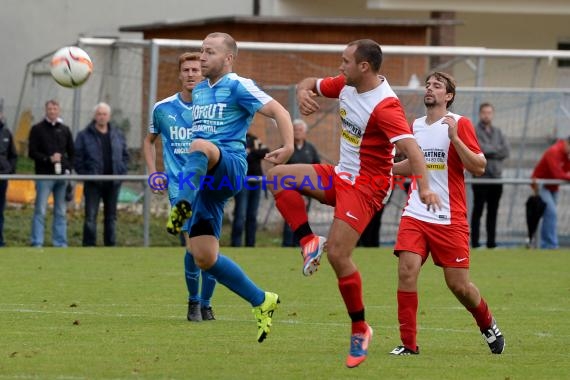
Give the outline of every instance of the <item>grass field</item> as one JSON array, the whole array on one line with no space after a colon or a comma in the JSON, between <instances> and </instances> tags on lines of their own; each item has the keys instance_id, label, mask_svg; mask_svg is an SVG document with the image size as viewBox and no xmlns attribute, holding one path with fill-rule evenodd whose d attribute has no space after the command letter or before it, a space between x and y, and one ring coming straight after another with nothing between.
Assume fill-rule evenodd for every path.
<instances>
[{"instance_id":1,"label":"grass field","mask_svg":"<svg viewBox=\"0 0 570 380\"><path fill-rule=\"evenodd\" d=\"M364 280L367 319L375 331L368 360L356 369L346 369L343 364L349 343L349 325L332 270L326 261L315 276L307 279L301 275L299 254L296 250L279 248L225 249L225 253L241 264L258 284L281 295L282 302L274 317L272 332L263 344L256 343L256 328L249 305L219 285L213 299L218 321L191 323L186 321L186 296L182 269L183 255L179 248L81 248L57 249L8 248L0 250L0 379L97 379L101 378L188 379L303 379L561 379L570 377L570 355L566 346L570 336L570 251L483 250L472 253L472 278L488 301L507 340L505 355L491 355L469 313L464 310L445 287L440 269L428 262L422 273L420 284L419 333L420 355L416 357L393 357L387 354L399 341L395 296L396 282L396 260L387 249L359 249L354 253Z\"/></svg>"}]
</instances>

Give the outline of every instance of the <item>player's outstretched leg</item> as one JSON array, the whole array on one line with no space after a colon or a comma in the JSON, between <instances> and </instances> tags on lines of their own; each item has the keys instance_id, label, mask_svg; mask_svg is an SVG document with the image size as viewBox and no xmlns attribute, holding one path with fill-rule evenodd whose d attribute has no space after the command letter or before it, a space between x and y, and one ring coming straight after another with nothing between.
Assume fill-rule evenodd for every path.
<instances>
[{"instance_id":1,"label":"player's outstretched leg","mask_svg":"<svg viewBox=\"0 0 570 380\"><path fill-rule=\"evenodd\" d=\"M233 260L219 253L216 262L206 272L214 276L218 282L222 284L252 305L258 328L257 339L260 343L264 341L270 331L273 314L280 302L277 294L264 291L257 286Z\"/></svg>"}]
</instances>

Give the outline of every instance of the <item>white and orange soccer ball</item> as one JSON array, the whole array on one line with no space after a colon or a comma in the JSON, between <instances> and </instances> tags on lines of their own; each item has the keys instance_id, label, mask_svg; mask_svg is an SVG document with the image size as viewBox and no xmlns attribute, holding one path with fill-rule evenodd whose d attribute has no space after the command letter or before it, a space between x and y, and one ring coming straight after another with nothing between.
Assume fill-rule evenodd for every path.
<instances>
[{"instance_id":1,"label":"white and orange soccer ball","mask_svg":"<svg viewBox=\"0 0 570 380\"><path fill-rule=\"evenodd\" d=\"M93 64L88 54L80 48L75 46L67 46L69 47L64 47L55 52L51 61L51 74L55 81L62 86L70 88L79 87L87 81L93 70Z\"/></svg>"}]
</instances>

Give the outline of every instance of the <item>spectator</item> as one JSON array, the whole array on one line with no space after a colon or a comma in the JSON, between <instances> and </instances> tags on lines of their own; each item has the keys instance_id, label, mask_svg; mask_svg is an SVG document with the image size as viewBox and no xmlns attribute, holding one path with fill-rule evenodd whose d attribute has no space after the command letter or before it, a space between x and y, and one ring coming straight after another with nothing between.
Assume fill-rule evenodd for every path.
<instances>
[{"instance_id":1,"label":"spectator","mask_svg":"<svg viewBox=\"0 0 570 380\"><path fill-rule=\"evenodd\" d=\"M14 144L13 137L7 126L5 126L3 114L0 111L0 174L11 174L15 173L16 169L17 155ZM6 195L8 184L8 180L0 180L0 247L5 246L5 243L3 234L4 218L4 212L6 201Z\"/></svg>"},{"instance_id":2,"label":"spectator","mask_svg":"<svg viewBox=\"0 0 570 380\"><path fill-rule=\"evenodd\" d=\"M58 102L52 99L45 103L45 119L31 127L28 145L29 157L35 161L35 174L42 175L54 175L54 179L46 180L36 180L36 196L32 227L31 246L36 247L42 247L44 243L45 218L49 195L53 193L54 205L54 216L52 230L52 244L56 247L67 247L67 234L66 203L65 199L67 182L61 175L70 172L73 166L74 151L73 138L69 127L63 124L60 115L60 107Z\"/></svg>"},{"instance_id":3,"label":"spectator","mask_svg":"<svg viewBox=\"0 0 570 380\"><path fill-rule=\"evenodd\" d=\"M125 138L120 130L110 123L111 115L111 107L105 103L98 103L94 109L94 118L76 137L75 146L76 156L75 169L78 174L87 175L122 175L127 173L128 155ZM117 205L121 185L121 181L84 181L84 192L85 215L82 246L96 246L97 217L101 199L104 206L104 246L116 246L116 233Z\"/></svg>"},{"instance_id":4,"label":"spectator","mask_svg":"<svg viewBox=\"0 0 570 380\"><path fill-rule=\"evenodd\" d=\"M234 220L233 220L231 236L231 246L239 248L242 244L242 237L245 224L245 246L254 248L256 240L257 216L262 188L261 187L261 177L263 174L261 163L267 153L269 153L269 149L254 135L246 133L246 143L248 170L247 177L259 177L259 181L248 178L247 183L240 192L235 195Z\"/></svg>"},{"instance_id":5,"label":"spectator","mask_svg":"<svg viewBox=\"0 0 570 380\"><path fill-rule=\"evenodd\" d=\"M305 121L301 119L296 119L293 121L294 133L294 153L286 164L320 164L321 160L317 150L314 145L305 140L308 127ZM282 246L285 247L298 247L300 244L299 239L295 235L287 223L284 223L283 231ZM311 202L311 198L305 198L306 207L306 211L309 212Z\"/></svg>"},{"instance_id":6,"label":"spectator","mask_svg":"<svg viewBox=\"0 0 570 380\"><path fill-rule=\"evenodd\" d=\"M561 139L547 149L534 169L532 174L532 178L547 179L557 179L570 181L570 136L566 139ZM537 192L546 205L543 216L540 237L540 248L545 249L557 249L559 246L557 232L557 212L556 210L558 197L559 185L547 185L539 187L533 186L536 194Z\"/></svg>"},{"instance_id":7,"label":"spectator","mask_svg":"<svg viewBox=\"0 0 570 380\"><path fill-rule=\"evenodd\" d=\"M481 149L487 161L487 165L484 173L480 178L501 178L502 172L503 160L509 156L509 145L501 130L492 124L494 113L494 107L489 103L482 103L479 108L479 116L480 120L476 128L476 134ZM496 225L498 209L503 187L502 184L472 184L474 200L471 221L471 245L474 249L479 247L480 225L480 221L485 204L487 204L486 226L487 238L487 248L496 248Z\"/></svg>"}]
</instances>

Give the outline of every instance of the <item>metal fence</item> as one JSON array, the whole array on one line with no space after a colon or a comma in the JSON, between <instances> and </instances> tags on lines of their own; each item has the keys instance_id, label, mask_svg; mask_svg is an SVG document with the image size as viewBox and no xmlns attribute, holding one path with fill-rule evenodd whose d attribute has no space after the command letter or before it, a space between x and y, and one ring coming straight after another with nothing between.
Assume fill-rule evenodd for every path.
<instances>
[{"instance_id":1,"label":"metal fence","mask_svg":"<svg viewBox=\"0 0 570 380\"><path fill-rule=\"evenodd\" d=\"M446 71L456 69L459 86L453 111L471 118L476 123L478 106L483 101L494 103L496 111L495 124L504 131L511 145L511 155L505 163L504 177L506 182L501 203L497 228L499 241L509 244L519 242L525 234L521 216L522 203L530 191L526 185L508 182L528 179L533 168L542 153L556 138L570 135L570 89L554 89L563 74L553 65L540 63L570 58L570 52L465 48L389 46L383 48L387 61L391 56L444 55L452 58L445 66L436 68ZM55 84L49 73L50 52L29 63L14 121L9 121L21 152L25 153L29 127L43 117L45 100L55 98L61 102L63 119L76 132L87 124L92 115L92 108L98 101L105 101L113 106L113 119L126 135L134 159L129 172L141 174L145 172L140 153L143 138L147 130L146 121L156 99L159 62L171 62L177 55L166 49L178 49L182 51L200 46L200 41L164 40L143 41L139 40L88 39L78 41L96 63L91 79L78 90L65 89ZM310 127L308 138L318 149L325 162L334 163L338 162L339 142L338 131L340 127L336 100L320 99L321 111L305 119ZM344 45L269 44L241 43L239 49L295 56L298 52L315 51L326 53L340 53ZM409 86L394 86L410 121L424 113L422 98L423 92L417 81ZM392 242L405 196L396 191L383 216L382 242ZM293 85L273 85L265 82L264 89L287 108L294 117L298 115ZM255 118L252 131L270 147L277 147L281 142L272 122L263 118ZM282 222L269 197L263 200L259 216L261 225L267 228L277 228ZM568 188L562 187L560 201L560 231L563 241L570 240ZM331 220L331 210L313 202L310 219L320 228L326 228ZM321 73L322 68L312 67L298 58L299 69L308 76ZM434 68L426 67L424 72L416 73L418 79ZM539 89L533 87L544 83L550 87ZM231 202L227 214L231 219ZM145 176L134 176L142 182Z\"/></svg>"}]
</instances>

